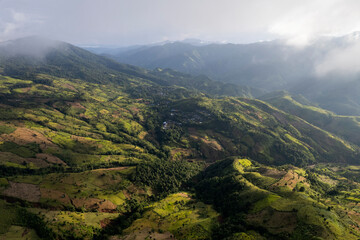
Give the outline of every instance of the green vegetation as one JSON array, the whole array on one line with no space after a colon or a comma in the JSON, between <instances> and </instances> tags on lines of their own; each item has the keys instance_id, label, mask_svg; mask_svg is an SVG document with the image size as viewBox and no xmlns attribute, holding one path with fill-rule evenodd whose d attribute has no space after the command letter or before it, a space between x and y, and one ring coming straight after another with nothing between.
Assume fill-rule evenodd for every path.
<instances>
[{"instance_id":1,"label":"green vegetation","mask_svg":"<svg viewBox=\"0 0 360 240\"><path fill-rule=\"evenodd\" d=\"M0 224L0 238L3 239L54 239L54 235L53 234L44 223L42 219L37 215L35 215L23 208L18 206L9 204L2 200L0 200L0 209L1 213Z\"/></svg>"},{"instance_id":2,"label":"green vegetation","mask_svg":"<svg viewBox=\"0 0 360 240\"><path fill-rule=\"evenodd\" d=\"M324 239L357 239L360 235L360 213L359 168L356 164L359 156L359 146L352 141L337 136L335 132L312 125L301 118L284 112L265 102L237 96L250 96L247 91L236 88L233 93L224 85L202 78L196 78L169 70L150 71L117 63L65 44L47 57L46 63L38 59L6 59L6 54L0 58L1 73L0 78L0 188L1 201L0 238L28 236L34 239L84 239L131 238L137 235L145 238L208 239L303 239L320 237Z\"/></svg>"},{"instance_id":3,"label":"green vegetation","mask_svg":"<svg viewBox=\"0 0 360 240\"><path fill-rule=\"evenodd\" d=\"M240 169L236 167L240 161L234 157L218 162L207 168L196 186L197 195L206 203L214 204L215 207L225 218L213 235L213 239L235 239L242 232L255 231L267 239L287 238L302 239L318 236L325 238L344 239L357 239L360 233L355 233L351 225L358 224L351 216L351 212L344 216L344 206L338 204L340 201L347 206L350 199L342 200L340 196L329 198L329 190L314 172L314 169L308 169L305 178L296 174L299 170L283 166L276 169L263 166L258 164L251 168ZM274 180L269 185L247 178L251 174ZM303 184L304 189L297 188L298 184Z\"/></svg>"},{"instance_id":4,"label":"green vegetation","mask_svg":"<svg viewBox=\"0 0 360 240\"><path fill-rule=\"evenodd\" d=\"M145 211L142 217L133 222L133 224L128 228L124 230L124 235L136 236L140 236L144 239L149 237L166 236L173 236L177 239L209 239L211 236L211 231L213 227L217 225L217 220L218 214L209 205L205 205L204 203L196 201L186 192L182 192L170 195L164 199L148 206Z\"/></svg>"},{"instance_id":5,"label":"green vegetation","mask_svg":"<svg viewBox=\"0 0 360 240\"><path fill-rule=\"evenodd\" d=\"M263 96L262 99L276 107L288 113L298 116L307 121L319 127L335 134L352 143L352 144L359 145L360 143L360 121L359 117L353 116L343 116L337 115L331 112L312 105L308 105L311 103L305 102L303 105L298 98L300 96L293 96L286 92L278 92Z\"/></svg>"},{"instance_id":6,"label":"green vegetation","mask_svg":"<svg viewBox=\"0 0 360 240\"><path fill-rule=\"evenodd\" d=\"M136 170L133 174L133 180L136 182L146 186L150 186L157 194L163 197L171 193L178 192L181 188L185 188L191 178L198 174L201 168L198 164L189 163L184 161L172 162L165 161L163 162L157 162L150 164L142 164L137 166Z\"/></svg>"}]
</instances>

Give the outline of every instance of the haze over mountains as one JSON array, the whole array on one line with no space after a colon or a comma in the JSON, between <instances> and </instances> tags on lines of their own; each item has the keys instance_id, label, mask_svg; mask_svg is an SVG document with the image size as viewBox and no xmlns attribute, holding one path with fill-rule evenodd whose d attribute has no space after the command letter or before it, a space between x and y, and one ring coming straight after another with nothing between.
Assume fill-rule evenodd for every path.
<instances>
[{"instance_id":1,"label":"haze over mountains","mask_svg":"<svg viewBox=\"0 0 360 240\"><path fill-rule=\"evenodd\" d=\"M338 37L323 37L308 45L301 47L292 46L280 40L247 44L210 44L199 46L195 44L176 42L152 46L135 47L119 52L107 50L106 55L119 62L135 65L149 69L160 68L168 68L195 75L203 74L215 80L225 82L234 83L244 86L249 86L269 92L277 90L286 90L292 93L301 94L323 108L345 115L359 115L360 100L359 95L360 87L358 82L360 69L354 58L359 51L360 42L358 31L349 35Z\"/></svg>"}]
</instances>

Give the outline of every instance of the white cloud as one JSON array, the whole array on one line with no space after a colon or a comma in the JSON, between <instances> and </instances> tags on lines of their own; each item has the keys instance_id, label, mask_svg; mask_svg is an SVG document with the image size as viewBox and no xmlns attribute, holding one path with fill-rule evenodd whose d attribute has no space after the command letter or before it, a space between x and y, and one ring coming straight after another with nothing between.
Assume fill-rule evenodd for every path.
<instances>
[{"instance_id":1,"label":"white cloud","mask_svg":"<svg viewBox=\"0 0 360 240\"><path fill-rule=\"evenodd\" d=\"M295 8L289 8L289 10L282 15L269 26L269 32L273 33L283 38L287 39L287 42L292 45L301 46L307 45L320 36L325 36L344 35L360 29L360 15L358 14L360 11L360 1L356 0L304 0L299 2Z\"/></svg>"},{"instance_id":2,"label":"white cloud","mask_svg":"<svg viewBox=\"0 0 360 240\"><path fill-rule=\"evenodd\" d=\"M26 19L24 15L24 14L17 12L11 9L4 9L1 11L2 13L6 11L7 13L1 15L2 17L0 24L0 33L1 38L5 38L13 33L20 28L25 23ZM3 19L5 15L6 18L7 16L7 19Z\"/></svg>"},{"instance_id":3,"label":"white cloud","mask_svg":"<svg viewBox=\"0 0 360 240\"><path fill-rule=\"evenodd\" d=\"M319 35L338 35L348 33L355 30L360 30L360 0L304 0L300 1L278 0L170 0L44 0L0 0L0 40L29 35L41 35L78 44L111 44L128 45L149 43L159 41L164 39L177 40L184 38L198 38L210 41L220 41L240 43L258 41L262 39L286 38L291 45L303 45L310 42ZM12 8L15 14L10 13Z\"/></svg>"},{"instance_id":4,"label":"white cloud","mask_svg":"<svg viewBox=\"0 0 360 240\"><path fill-rule=\"evenodd\" d=\"M356 74L360 72L360 61L358 61L360 54L360 42L354 42L348 46L335 49L329 52L322 61L317 64L315 69L318 76L322 77L327 76L332 74L350 76Z\"/></svg>"},{"instance_id":5,"label":"white cloud","mask_svg":"<svg viewBox=\"0 0 360 240\"><path fill-rule=\"evenodd\" d=\"M39 24L43 21L30 14L26 14L23 12L18 11L14 9L8 8L0 8L0 41L5 41L17 37L21 37L32 34L31 32L33 24Z\"/></svg>"}]
</instances>

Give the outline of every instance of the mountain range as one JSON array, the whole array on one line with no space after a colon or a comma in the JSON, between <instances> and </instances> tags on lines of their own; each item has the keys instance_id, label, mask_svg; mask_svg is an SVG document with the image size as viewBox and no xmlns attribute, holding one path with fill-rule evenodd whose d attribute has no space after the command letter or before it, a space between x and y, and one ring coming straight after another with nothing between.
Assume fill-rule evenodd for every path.
<instances>
[{"instance_id":1,"label":"mountain range","mask_svg":"<svg viewBox=\"0 0 360 240\"><path fill-rule=\"evenodd\" d=\"M322 109L320 103L289 88L298 79L288 80L281 91L269 92L279 88L282 84L246 84L245 77L241 81L225 80L225 61L217 66L224 74L224 80L202 71L196 72L162 66L135 66L117 62L105 56L97 55L67 43L34 37L0 43L0 193L1 199L0 238L57 239L282 239L358 239L360 235L359 185L360 117L339 115L334 111ZM157 60L167 55L157 50L177 48L181 54L184 48L215 49L220 52L225 48L235 56L237 52L230 49L235 47L244 53L258 51L259 59L271 59L269 52L277 53L282 45L275 42L247 46L227 45L196 46L176 43L139 49L137 54L150 51L146 60ZM287 72L282 68L277 69L273 62L267 64L274 71ZM127 59L132 59L136 50L127 51ZM255 67L248 76L256 77Z\"/></svg>"},{"instance_id":2,"label":"mountain range","mask_svg":"<svg viewBox=\"0 0 360 240\"><path fill-rule=\"evenodd\" d=\"M341 62L346 62L347 66L352 66L350 55L356 55L359 43L359 32L339 37L323 37L305 46L293 46L279 40L246 44L211 44L198 46L182 42L176 42L153 46L144 46L121 52L106 52L108 56L119 62L135 65L149 69L160 68L168 68L195 75L203 74L218 81L253 87L268 92L279 90L286 90L295 94L301 94L321 107L342 115L359 115L359 70L355 65L355 73L350 69L344 72L347 67Z\"/></svg>"}]
</instances>

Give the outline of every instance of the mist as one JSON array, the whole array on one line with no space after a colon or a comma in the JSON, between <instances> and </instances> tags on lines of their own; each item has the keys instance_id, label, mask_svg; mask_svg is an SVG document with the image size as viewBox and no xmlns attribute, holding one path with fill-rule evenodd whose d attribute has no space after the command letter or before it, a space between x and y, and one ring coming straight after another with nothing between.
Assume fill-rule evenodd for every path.
<instances>
[{"instance_id":1,"label":"mist","mask_svg":"<svg viewBox=\"0 0 360 240\"><path fill-rule=\"evenodd\" d=\"M30 37L21 38L13 41L7 41L0 43L0 51L1 55L5 55L8 57L12 57L20 55L23 56L27 56L34 57L38 59L44 59L48 53L65 45L63 42L50 39L37 36L32 36Z\"/></svg>"},{"instance_id":2,"label":"mist","mask_svg":"<svg viewBox=\"0 0 360 240\"><path fill-rule=\"evenodd\" d=\"M346 34L360 29L360 17L358 13L360 9L360 2L353 0L306 0L299 2L291 2L283 0L266 1L262 0L246 1L233 0L217 1L200 0L194 1L138 0L134 1L126 0L117 1L113 0L98 1L94 0L61 1L49 0L1 0L0 5L0 42L30 35L39 35L80 45L109 45L126 46L138 44L146 44L168 40L174 41L190 38L195 38L207 41L239 43L247 43L281 38L293 45L302 46L310 43L319 36Z\"/></svg>"},{"instance_id":3,"label":"mist","mask_svg":"<svg viewBox=\"0 0 360 240\"><path fill-rule=\"evenodd\" d=\"M330 75L338 75L340 80L346 79L346 77L352 77L356 75L356 74L360 72L360 61L358 61L358 56L360 56L360 42L355 42L347 46L334 49L329 52L324 58L321 62L317 63L315 67L317 76L322 77L327 77Z\"/></svg>"},{"instance_id":4,"label":"mist","mask_svg":"<svg viewBox=\"0 0 360 240\"><path fill-rule=\"evenodd\" d=\"M67 42L81 46L129 46L147 44L166 41L175 41L193 38L209 42L224 43L247 43L269 41L276 39L280 39L286 44L302 50L306 48L325 36L330 37L340 36L360 30L360 2L355 0L306 0L299 2L293 2L282 0L266 1L262 0L246 1L233 0L217 1L200 0L196 1L138 0L134 1L126 0L107 0L103 1L89 0L65 1L45 0L0 0L0 42L7 45L6 41L34 35ZM344 76L357 74L360 70L360 64L355 60L360 51L359 45L356 41L348 45L334 48L314 63L314 70L316 77L325 78L333 73ZM29 44L16 49L12 49L10 54L24 53L30 55L44 56L50 49L56 47L57 43L53 41L31 44L31 39Z\"/></svg>"}]
</instances>

